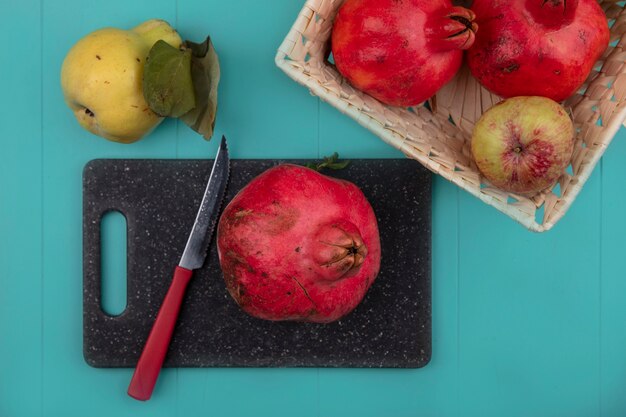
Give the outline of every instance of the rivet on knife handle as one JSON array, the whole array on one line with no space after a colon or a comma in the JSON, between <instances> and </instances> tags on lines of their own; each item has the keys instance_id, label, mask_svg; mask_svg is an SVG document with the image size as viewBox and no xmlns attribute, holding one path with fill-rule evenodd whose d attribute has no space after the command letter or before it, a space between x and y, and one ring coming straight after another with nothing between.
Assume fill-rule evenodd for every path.
<instances>
[{"instance_id":1,"label":"rivet on knife handle","mask_svg":"<svg viewBox=\"0 0 626 417\"><path fill-rule=\"evenodd\" d=\"M194 223L181 259L175 270L173 279L145 345L136 367L128 389L128 395L139 400L148 400L151 396L167 352L178 316L185 291L195 269L202 267L206 257L209 244L217 220L229 177L229 159L226 138L222 137L207 185Z\"/></svg>"}]
</instances>

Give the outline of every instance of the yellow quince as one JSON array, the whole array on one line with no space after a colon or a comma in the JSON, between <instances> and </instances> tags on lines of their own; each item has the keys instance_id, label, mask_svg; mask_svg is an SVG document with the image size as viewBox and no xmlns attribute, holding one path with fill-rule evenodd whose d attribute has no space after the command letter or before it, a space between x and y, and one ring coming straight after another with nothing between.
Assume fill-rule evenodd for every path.
<instances>
[{"instance_id":1,"label":"yellow quince","mask_svg":"<svg viewBox=\"0 0 626 417\"><path fill-rule=\"evenodd\" d=\"M131 143L137 141L155 128L163 119L151 110L144 98L142 84L144 64L151 48L160 39L177 48L182 44L181 36L166 22L159 19L151 19L130 30L125 30L114 28L104 28L91 33L78 41L70 50L64 60L61 71L61 84L66 103L73 111L80 125L88 131L112 141L124 143Z\"/></svg>"}]
</instances>

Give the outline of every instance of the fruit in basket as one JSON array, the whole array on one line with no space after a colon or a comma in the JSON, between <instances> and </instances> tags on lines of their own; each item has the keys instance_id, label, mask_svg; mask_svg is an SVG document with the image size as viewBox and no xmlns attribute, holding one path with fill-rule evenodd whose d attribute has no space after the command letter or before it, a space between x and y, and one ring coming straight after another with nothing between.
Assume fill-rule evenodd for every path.
<instances>
[{"instance_id":1,"label":"fruit in basket","mask_svg":"<svg viewBox=\"0 0 626 417\"><path fill-rule=\"evenodd\" d=\"M333 24L331 45L334 61L339 72L356 88L389 105L396 106L413 106L425 101L432 96L456 74L462 62L463 51L472 45L477 28L472 11L462 7L453 7L450 0L346 0L340 8Z\"/></svg>"},{"instance_id":2,"label":"fruit in basket","mask_svg":"<svg viewBox=\"0 0 626 417\"><path fill-rule=\"evenodd\" d=\"M373 209L359 188L350 182L329 177L305 167L288 164L283 164L265 171L240 191L224 210L218 225L217 236L218 256L228 291L241 308L252 316L268 320L287 320L325 323L337 320L350 312L359 304L379 272L381 251L377 222Z\"/></svg>"},{"instance_id":3,"label":"fruit in basket","mask_svg":"<svg viewBox=\"0 0 626 417\"><path fill-rule=\"evenodd\" d=\"M475 0L472 9L476 14L476 20L480 28L473 46L467 52L468 64L473 75L481 84L494 93L504 97L523 96L544 96L559 102L574 94L583 84L596 63L608 46L609 32L606 16L596 0L522 0L514 1L492 0Z\"/></svg>"},{"instance_id":4,"label":"fruit in basket","mask_svg":"<svg viewBox=\"0 0 626 417\"><path fill-rule=\"evenodd\" d=\"M503 101L486 111L475 125L471 141L471 153L479 170L487 180L495 186L505 191L521 194L530 194L538 192L554 184L569 164L572 156L574 143L574 129L572 121L564 108L553 100L543 97L515 97Z\"/></svg>"},{"instance_id":5,"label":"fruit in basket","mask_svg":"<svg viewBox=\"0 0 626 417\"><path fill-rule=\"evenodd\" d=\"M181 45L182 41L179 35L167 22L157 19L151 19L130 30L123 30L115 28L104 28L91 33L82 38L70 49L63 63L61 73L61 84L66 102L73 111L77 120L82 127L95 134L115 142L130 143L138 140L149 132L163 120L150 109L143 96L142 81L144 65L151 47L160 39L177 48Z\"/></svg>"}]
</instances>

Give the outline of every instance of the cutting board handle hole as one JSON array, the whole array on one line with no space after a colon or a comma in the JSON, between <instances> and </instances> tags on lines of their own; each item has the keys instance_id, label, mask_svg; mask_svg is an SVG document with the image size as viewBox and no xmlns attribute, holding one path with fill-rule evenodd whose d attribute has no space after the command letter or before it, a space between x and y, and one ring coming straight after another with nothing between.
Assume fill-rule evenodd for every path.
<instances>
[{"instance_id":1,"label":"cutting board handle hole","mask_svg":"<svg viewBox=\"0 0 626 417\"><path fill-rule=\"evenodd\" d=\"M101 239L101 308L104 313L110 316L119 316L124 312L127 306L127 222L125 216L120 212L115 210L111 210L104 213L100 221Z\"/></svg>"}]
</instances>

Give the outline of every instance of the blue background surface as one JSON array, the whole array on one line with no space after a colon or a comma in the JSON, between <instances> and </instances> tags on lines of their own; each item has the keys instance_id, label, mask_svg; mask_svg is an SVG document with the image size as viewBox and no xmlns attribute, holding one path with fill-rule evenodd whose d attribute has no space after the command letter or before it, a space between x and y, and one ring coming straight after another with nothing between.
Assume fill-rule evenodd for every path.
<instances>
[{"instance_id":1,"label":"blue background surface","mask_svg":"<svg viewBox=\"0 0 626 417\"><path fill-rule=\"evenodd\" d=\"M403 156L289 79L273 63L275 52L302 7L303 1L125 0L66 0L62 1L3 0L0 9L4 21L0 27L0 79L3 85L0 112L0 417L65 416L396 416L626 416L626 215L626 131L621 130L569 212L551 232L535 235L443 179L433 180L433 353L430 365L417 370L315 369L164 369L151 401L139 404L125 395L132 369L91 369L82 358L81 168L92 158L211 158L218 141L207 143L181 123L169 119L141 142L126 146L105 141L81 130L63 101L59 80L61 63L68 50L82 35L105 26L128 28L154 16L171 22L185 39L199 41L210 33L221 59L222 77L216 135L228 134L234 158L312 158L338 151L343 158ZM113 254L110 270L123 270L122 256Z\"/></svg>"}]
</instances>

